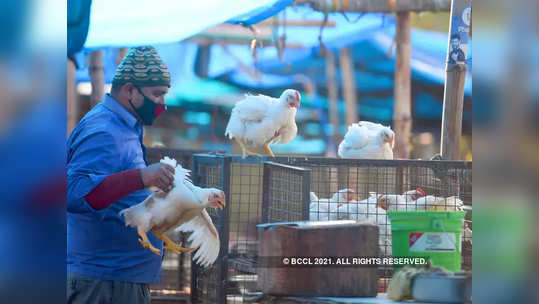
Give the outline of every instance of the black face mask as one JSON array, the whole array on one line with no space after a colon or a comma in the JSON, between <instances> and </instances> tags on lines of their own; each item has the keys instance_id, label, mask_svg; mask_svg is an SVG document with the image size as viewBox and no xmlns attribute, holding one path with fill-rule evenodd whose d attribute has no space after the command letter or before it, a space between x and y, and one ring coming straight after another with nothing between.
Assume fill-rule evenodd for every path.
<instances>
[{"instance_id":1,"label":"black face mask","mask_svg":"<svg viewBox=\"0 0 539 304\"><path fill-rule=\"evenodd\" d=\"M154 102L149 98L143 94L139 87L136 87L138 91L144 98L142 105L137 109L129 99L130 104L134 110L141 119L144 125L152 125L156 118L163 113L166 109L165 105L158 104Z\"/></svg>"}]
</instances>

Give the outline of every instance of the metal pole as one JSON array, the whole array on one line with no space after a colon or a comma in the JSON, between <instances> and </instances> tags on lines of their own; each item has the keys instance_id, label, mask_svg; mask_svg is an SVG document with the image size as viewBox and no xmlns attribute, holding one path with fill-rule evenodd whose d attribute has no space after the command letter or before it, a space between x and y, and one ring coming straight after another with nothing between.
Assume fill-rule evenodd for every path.
<instances>
[{"instance_id":1,"label":"metal pole","mask_svg":"<svg viewBox=\"0 0 539 304\"><path fill-rule=\"evenodd\" d=\"M462 118L465 80L467 67L466 65L469 35L468 36L471 20L471 0L452 0L451 10L450 25L446 66L446 81L444 91L443 111L441 133L441 154L443 159L450 160L457 160L461 159L461 151L460 143L462 128Z\"/></svg>"}]
</instances>

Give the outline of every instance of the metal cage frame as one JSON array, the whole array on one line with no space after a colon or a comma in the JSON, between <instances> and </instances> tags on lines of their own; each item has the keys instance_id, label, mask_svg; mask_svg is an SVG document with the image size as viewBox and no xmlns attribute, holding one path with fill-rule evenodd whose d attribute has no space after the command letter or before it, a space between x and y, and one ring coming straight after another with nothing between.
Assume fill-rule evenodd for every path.
<instances>
[{"instance_id":1,"label":"metal cage frame","mask_svg":"<svg viewBox=\"0 0 539 304\"><path fill-rule=\"evenodd\" d=\"M198 154L193 157L193 181L197 186L206 187L215 187L225 191L227 204L225 208L219 211L208 210L211 217L219 232L221 243L219 256L215 263L206 269L202 269L192 261L191 266L191 303L226 303L229 291L240 287L236 286L228 279L231 271L249 274L256 274L257 248L248 248L249 242L238 242L241 248L239 254L234 253L234 248L230 246L230 234L240 232L240 225L234 226L235 230L231 232L231 227L234 223L256 225L271 215L263 210L272 210L275 200L270 191L276 181L283 180L282 176L294 176L300 181L296 185L296 197L300 197L299 203L295 204L302 209L296 216L303 218L308 217L310 177L310 170L274 162L261 162L251 159L244 159L240 157L217 154ZM260 199L251 201L252 195L248 195L247 204L244 198L237 196L237 192L231 189L246 187L251 190L250 179L247 180L248 186L233 176L233 172L250 172L254 171L254 175L260 175L260 186L253 195ZM240 217L230 213L232 208L239 210L245 203L254 209L255 218L261 220L251 221L252 212L247 212L248 220L243 222ZM283 221L291 218L275 218L276 221ZM251 229L247 231L249 235L257 232ZM241 220L235 222L230 219L234 217ZM206 279L213 279L214 283L205 281ZM289 187L294 183L288 183Z\"/></svg>"},{"instance_id":2,"label":"metal cage frame","mask_svg":"<svg viewBox=\"0 0 539 304\"><path fill-rule=\"evenodd\" d=\"M191 280L191 299L193 303L226 303L228 294L234 294L234 288L228 278L230 269L254 273L253 263L240 263L231 252L231 229L231 225L237 224L236 211L232 212L230 206L236 200L244 200L242 194L246 196L249 204L255 204L260 212L259 222L309 220L310 199L305 194L316 188L318 184L336 182L335 189L340 189L341 185L349 186L351 178L348 172L362 168L375 174L374 181L366 183L367 191L374 190L378 193L402 193L412 185L428 186L427 193L441 196L455 193L471 206L471 162L457 161L395 160L372 160L342 159L319 157L250 157L243 159L237 155L213 154L195 154L193 158L193 180L196 185L203 187L216 187L225 191L228 206L223 210L210 214L219 231L221 238L221 251L218 259L214 265L208 269L201 269L192 263ZM301 212L299 212L297 199L287 199L283 200L296 205L294 215L286 217L281 214L276 219L271 216L272 208L283 208L287 210L293 207L285 205L277 206L280 201L278 191L290 191L291 186L284 183L278 184L274 181L282 178L275 172L285 172L290 169L296 175L302 176L301 189ZM208 300L209 295L202 292L201 287L211 287L212 299ZM379 186L378 177L387 182L390 190ZM381 269L381 277L391 277L391 270ZM215 280L213 286L209 283L201 283L202 277ZM332 174L329 179L319 173L327 169ZM424 180L437 180L440 184L428 184ZM205 169L208 164L211 168L211 173ZM365 185L356 180L356 184ZM465 248L461 248L463 257ZM297 185L292 192L297 192ZM232 180L240 178L240 182ZM463 185L470 189L462 189ZM209 277L205 276L209 273L213 274ZM249 193L240 193L244 190Z\"/></svg>"}]
</instances>

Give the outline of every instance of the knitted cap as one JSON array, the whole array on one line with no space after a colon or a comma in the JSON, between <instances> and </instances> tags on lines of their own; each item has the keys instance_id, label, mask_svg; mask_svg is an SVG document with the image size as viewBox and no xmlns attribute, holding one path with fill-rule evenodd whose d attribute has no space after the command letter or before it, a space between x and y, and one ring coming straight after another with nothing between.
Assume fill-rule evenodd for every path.
<instances>
[{"instance_id":1,"label":"knitted cap","mask_svg":"<svg viewBox=\"0 0 539 304\"><path fill-rule=\"evenodd\" d=\"M150 46L141 46L139 47L131 48L118 66L112 81L112 85L122 85L128 82L132 83L137 86L162 86L162 85L170 87L170 74L166 66L157 53L154 47Z\"/></svg>"}]
</instances>

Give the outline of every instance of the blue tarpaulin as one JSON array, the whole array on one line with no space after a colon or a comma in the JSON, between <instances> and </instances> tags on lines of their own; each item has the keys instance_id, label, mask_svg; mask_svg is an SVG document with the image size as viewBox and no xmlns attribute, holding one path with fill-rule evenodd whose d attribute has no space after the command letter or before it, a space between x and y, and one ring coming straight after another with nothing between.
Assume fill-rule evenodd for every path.
<instances>
[{"instance_id":1,"label":"blue tarpaulin","mask_svg":"<svg viewBox=\"0 0 539 304\"><path fill-rule=\"evenodd\" d=\"M323 95L326 84L325 73L325 60L320 51L318 27L288 26L285 31L279 29L279 33L286 33L286 43L301 44L302 48L286 48L280 61L276 47L269 47L258 49L258 60L255 65L250 47L246 45L211 46L208 74L209 79L217 79L242 88L247 91L261 89L280 89L290 87L300 87L298 75L306 75L316 84L318 91L313 106L320 109L327 108L327 101ZM331 14L328 19L335 23L334 27L325 28L322 35L323 42L326 48L338 55L338 48L349 47L353 60L361 114L363 118L381 121L391 121L393 110L393 79L395 63L394 59L395 53L393 40L395 33L395 21L392 15L374 14L365 14L355 22L350 22L342 14ZM433 119L441 119L442 103L441 94L445 79L445 60L447 49L447 34L413 29L411 35L412 57L411 61L413 92L414 118ZM213 93L203 94L189 94L195 88L202 93L208 88L216 88L218 83L202 83L193 71L198 47L195 43L182 42L156 45L159 53L168 66L172 76L172 83L169 100L181 98L204 102L210 100ZM287 20L322 20L324 15L306 7L288 7L286 11ZM116 67L117 49L106 48L104 53L105 81L109 84ZM76 76L78 81L89 81L89 73L83 63ZM253 78L251 74L245 73L245 67L256 67L260 73L258 78ZM235 23L253 21L249 16L240 16L238 20L228 20ZM467 96L471 96L471 76L468 76L465 91ZM359 14L348 14L350 20L358 19ZM254 11L252 16L265 16L259 11ZM78 62L84 62L84 53L80 53ZM341 85L340 73L337 69L337 83ZM229 87L226 92L233 94L235 90ZM215 90L214 94L221 94L223 90ZM471 60L468 67L471 72ZM276 8L270 5L270 9Z\"/></svg>"},{"instance_id":2,"label":"blue tarpaulin","mask_svg":"<svg viewBox=\"0 0 539 304\"><path fill-rule=\"evenodd\" d=\"M223 0L208 0L188 1L166 0L117 0L113 1L103 0L93 0L91 10L88 36L85 44L85 48L98 48L110 46L122 47L149 44L161 44L178 42L196 34L212 26L226 22L249 24L253 22L258 22L275 14L291 3L291 0L237 0L233 1Z\"/></svg>"},{"instance_id":3,"label":"blue tarpaulin","mask_svg":"<svg viewBox=\"0 0 539 304\"><path fill-rule=\"evenodd\" d=\"M250 48L241 45L226 46L226 50L217 45L212 47L212 59L210 63L209 74L213 78L225 74L232 83L243 86L264 89L294 85L295 78L289 76L300 73L312 76L318 85L325 85L324 67L325 61L320 55L318 36L319 29L315 27L289 27L286 31L286 39L288 43L301 44L304 48L297 49L293 48L285 49L282 60L279 60L276 48L265 48L258 51L256 67L264 73L259 79L254 79L242 70L237 68L237 57L246 67L255 65ZM322 37L325 48L335 50L345 47L350 47L354 61L361 69L356 76L358 91L381 89L381 87L391 88L394 69L395 49L394 40L396 23L392 15L378 14L364 14L356 23L348 21L343 15L332 14L330 18L337 26L324 29ZM413 29L411 35L411 44L412 48L411 69L415 80L431 84L443 85L445 80L445 62L448 42L447 34ZM293 20L321 20L323 15L308 8L294 8L286 8L286 17ZM467 78L465 93L471 96L471 74ZM468 69L471 73L471 50L469 52ZM357 14L350 14L349 19L358 18Z\"/></svg>"}]
</instances>

